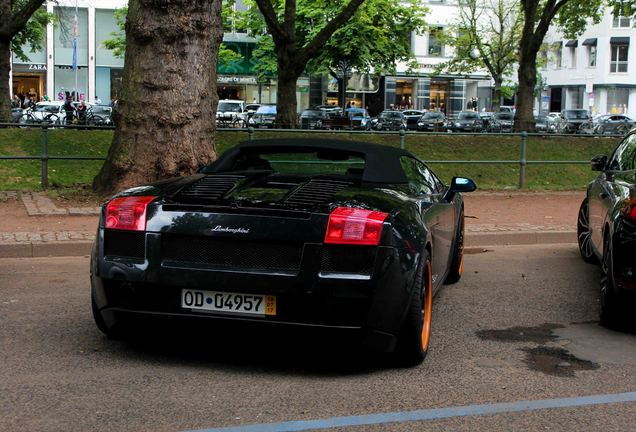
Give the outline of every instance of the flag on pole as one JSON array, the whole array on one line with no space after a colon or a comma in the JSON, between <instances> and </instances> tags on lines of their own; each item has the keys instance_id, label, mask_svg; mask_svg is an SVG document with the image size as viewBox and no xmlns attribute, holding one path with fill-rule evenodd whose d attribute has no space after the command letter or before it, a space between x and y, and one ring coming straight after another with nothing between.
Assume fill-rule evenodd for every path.
<instances>
[{"instance_id":1,"label":"flag on pole","mask_svg":"<svg viewBox=\"0 0 636 432\"><path fill-rule=\"evenodd\" d=\"M78 35L78 19L77 12L74 17L73 32L73 59L72 68L73 70L77 70L77 57Z\"/></svg>"}]
</instances>

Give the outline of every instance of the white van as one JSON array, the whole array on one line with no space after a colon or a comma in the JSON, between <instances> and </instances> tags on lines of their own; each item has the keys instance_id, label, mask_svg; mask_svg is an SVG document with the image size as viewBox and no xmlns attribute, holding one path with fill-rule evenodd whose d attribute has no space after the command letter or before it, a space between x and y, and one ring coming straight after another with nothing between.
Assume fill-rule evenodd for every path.
<instances>
[{"instance_id":1,"label":"white van","mask_svg":"<svg viewBox=\"0 0 636 432\"><path fill-rule=\"evenodd\" d=\"M218 122L224 123L228 125L243 121L245 114L245 102L241 100L231 100L228 99L224 100L219 100L217 108L216 118Z\"/></svg>"}]
</instances>

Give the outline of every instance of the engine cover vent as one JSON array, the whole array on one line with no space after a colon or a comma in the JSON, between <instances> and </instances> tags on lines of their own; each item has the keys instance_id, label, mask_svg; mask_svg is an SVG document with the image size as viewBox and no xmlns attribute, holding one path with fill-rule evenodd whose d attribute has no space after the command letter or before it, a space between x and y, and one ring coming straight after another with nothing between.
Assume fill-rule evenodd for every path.
<instances>
[{"instance_id":1,"label":"engine cover vent","mask_svg":"<svg viewBox=\"0 0 636 432\"><path fill-rule=\"evenodd\" d=\"M293 205L304 206L310 206L318 204L322 204L330 202L335 194L344 189L352 185L353 183L345 181L321 179L313 179L293 191L285 198L284 203Z\"/></svg>"},{"instance_id":2,"label":"engine cover vent","mask_svg":"<svg viewBox=\"0 0 636 432\"><path fill-rule=\"evenodd\" d=\"M185 188L177 194L176 199L182 202L189 202L212 201L220 199L241 180L245 178L244 176L234 175L210 175L202 178L193 184Z\"/></svg>"}]
</instances>

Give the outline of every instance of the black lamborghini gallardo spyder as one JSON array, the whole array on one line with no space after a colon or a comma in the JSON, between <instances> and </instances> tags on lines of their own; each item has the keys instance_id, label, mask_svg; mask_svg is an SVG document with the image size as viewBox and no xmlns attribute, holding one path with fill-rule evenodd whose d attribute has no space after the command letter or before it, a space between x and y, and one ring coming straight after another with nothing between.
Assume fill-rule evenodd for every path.
<instances>
[{"instance_id":1,"label":"black lamborghini gallardo spyder","mask_svg":"<svg viewBox=\"0 0 636 432\"><path fill-rule=\"evenodd\" d=\"M276 139L243 143L226 152L216 162L199 170L199 174L130 189L113 197L103 207L91 263L92 307L97 327L110 337L126 337L140 319L187 318L230 325L233 320L260 326L270 323L355 330L363 343L381 351L392 352L404 363L417 364L423 360L429 345L433 296L443 283L458 282L462 273L464 238L463 200L460 193L477 189L470 179L456 177L448 187L424 164L407 151L373 144L307 139Z\"/></svg>"}]
</instances>

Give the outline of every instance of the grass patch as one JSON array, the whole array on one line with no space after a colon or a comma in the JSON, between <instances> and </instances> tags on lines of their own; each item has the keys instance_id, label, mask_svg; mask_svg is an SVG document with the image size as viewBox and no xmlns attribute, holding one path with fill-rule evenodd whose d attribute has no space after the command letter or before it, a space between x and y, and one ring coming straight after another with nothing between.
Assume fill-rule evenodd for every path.
<instances>
[{"instance_id":1,"label":"grass patch","mask_svg":"<svg viewBox=\"0 0 636 432\"><path fill-rule=\"evenodd\" d=\"M409 133L405 138L406 148L425 161L444 160L511 160L518 161L520 157L520 136L472 136L453 134L434 135ZM619 139L612 137L583 137L579 136L549 137L528 136L526 160L580 160L585 161L598 154L609 154ZM513 189L519 185L519 164L446 164L428 163L446 183L455 175L467 176L475 180L481 189ZM53 129L48 131L49 156L106 156L114 131ZM579 165L566 164L550 165L528 164L526 170L527 188L532 189L565 190L570 189L582 189L596 174L589 169L589 164ZM69 188L81 190L90 184L102 165L102 161L63 161L49 160L49 184L54 188ZM40 188L40 161L0 160L0 190L34 190ZM18 156L22 155L41 156L41 130L6 128L0 130L0 156ZM310 134L255 130L254 139L269 138L300 137L324 138L363 141L399 147L399 136L383 134L315 133ZM217 135L217 147L219 154L248 138L246 130L221 131Z\"/></svg>"}]
</instances>

